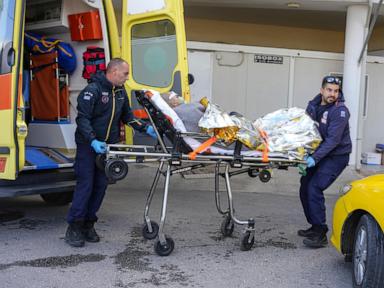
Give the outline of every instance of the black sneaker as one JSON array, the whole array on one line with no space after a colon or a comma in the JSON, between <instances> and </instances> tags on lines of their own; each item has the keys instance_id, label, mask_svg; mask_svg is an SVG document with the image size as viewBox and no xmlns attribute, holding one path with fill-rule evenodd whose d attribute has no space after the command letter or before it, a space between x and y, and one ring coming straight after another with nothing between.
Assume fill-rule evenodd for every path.
<instances>
[{"instance_id":1,"label":"black sneaker","mask_svg":"<svg viewBox=\"0 0 384 288\"><path fill-rule=\"evenodd\" d=\"M303 242L304 245L311 248L322 248L327 246L328 242L326 234L322 233L323 234L318 234L312 237L304 239Z\"/></svg>"},{"instance_id":2,"label":"black sneaker","mask_svg":"<svg viewBox=\"0 0 384 288\"><path fill-rule=\"evenodd\" d=\"M328 229L327 225L313 225L313 233L315 234L303 240L303 244L308 247L313 248L321 248L327 246L328 242L326 234L327 234L328 230Z\"/></svg>"},{"instance_id":3,"label":"black sneaker","mask_svg":"<svg viewBox=\"0 0 384 288\"><path fill-rule=\"evenodd\" d=\"M83 227L82 226L82 231L85 241L95 243L100 241L100 238L94 228L94 221L85 221Z\"/></svg>"},{"instance_id":4,"label":"black sneaker","mask_svg":"<svg viewBox=\"0 0 384 288\"><path fill-rule=\"evenodd\" d=\"M315 236L314 228L312 225L311 227L305 230L298 230L297 233L299 236L304 237L310 237Z\"/></svg>"},{"instance_id":5,"label":"black sneaker","mask_svg":"<svg viewBox=\"0 0 384 288\"><path fill-rule=\"evenodd\" d=\"M75 247L83 247L84 245L84 237L82 231L82 227L83 223L81 222L76 222L69 224L65 236L65 242L69 244L70 246Z\"/></svg>"}]
</instances>

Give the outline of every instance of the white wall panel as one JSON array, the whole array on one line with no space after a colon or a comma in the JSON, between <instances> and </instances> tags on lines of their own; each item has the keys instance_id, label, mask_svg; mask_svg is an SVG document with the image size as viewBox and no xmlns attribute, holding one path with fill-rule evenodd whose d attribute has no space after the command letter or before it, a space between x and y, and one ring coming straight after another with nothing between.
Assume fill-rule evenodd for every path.
<instances>
[{"instance_id":1,"label":"white wall panel","mask_svg":"<svg viewBox=\"0 0 384 288\"><path fill-rule=\"evenodd\" d=\"M335 60L322 59L308 58L295 58L294 81L294 89L293 106L299 107L306 108L308 101L310 100L320 92L321 82L323 77L332 73L342 73L343 67L343 61Z\"/></svg>"},{"instance_id":2,"label":"white wall panel","mask_svg":"<svg viewBox=\"0 0 384 288\"><path fill-rule=\"evenodd\" d=\"M288 104L289 82L289 73L290 57L282 57L282 63L278 64L272 63L261 63L255 62L255 56L260 54L248 54L247 61L248 59L248 70L246 76L245 74L247 87L246 100L246 116L251 119L256 119L266 114L282 108L286 108Z\"/></svg>"},{"instance_id":3,"label":"white wall panel","mask_svg":"<svg viewBox=\"0 0 384 288\"><path fill-rule=\"evenodd\" d=\"M384 123L384 83L383 79L384 73L384 64L368 63L367 66L368 83L367 96L367 114L364 120L363 131L363 139L362 152L374 152L376 143L384 143L384 131L383 127Z\"/></svg>"},{"instance_id":4,"label":"white wall panel","mask_svg":"<svg viewBox=\"0 0 384 288\"><path fill-rule=\"evenodd\" d=\"M247 61L244 61L243 54L234 52L215 52L213 62L213 88L212 101L220 106L227 111L236 111L243 114L246 114L246 95L247 93L246 86Z\"/></svg>"},{"instance_id":5,"label":"white wall panel","mask_svg":"<svg viewBox=\"0 0 384 288\"><path fill-rule=\"evenodd\" d=\"M188 53L188 63L189 73L193 75L194 79L194 84L190 85L191 97L191 102L199 101L203 96L207 97L210 100L212 100L212 87L213 57L213 52L208 52L189 50Z\"/></svg>"}]
</instances>

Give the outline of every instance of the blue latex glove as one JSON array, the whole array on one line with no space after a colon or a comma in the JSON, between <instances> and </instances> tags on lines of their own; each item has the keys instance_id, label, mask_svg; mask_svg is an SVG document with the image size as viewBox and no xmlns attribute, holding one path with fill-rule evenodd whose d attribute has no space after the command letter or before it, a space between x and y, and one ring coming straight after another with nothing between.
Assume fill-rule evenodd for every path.
<instances>
[{"instance_id":1,"label":"blue latex glove","mask_svg":"<svg viewBox=\"0 0 384 288\"><path fill-rule=\"evenodd\" d=\"M94 150L97 154L102 154L106 152L106 143L104 142L99 141L95 139L91 142L91 145Z\"/></svg>"},{"instance_id":2,"label":"blue latex glove","mask_svg":"<svg viewBox=\"0 0 384 288\"><path fill-rule=\"evenodd\" d=\"M154 129L150 124L146 129L146 133L155 140L157 140L157 135Z\"/></svg>"},{"instance_id":3,"label":"blue latex glove","mask_svg":"<svg viewBox=\"0 0 384 288\"><path fill-rule=\"evenodd\" d=\"M307 164L307 168L310 168L315 166L315 159L314 161L313 157L310 156L305 159Z\"/></svg>"}]
</instances>

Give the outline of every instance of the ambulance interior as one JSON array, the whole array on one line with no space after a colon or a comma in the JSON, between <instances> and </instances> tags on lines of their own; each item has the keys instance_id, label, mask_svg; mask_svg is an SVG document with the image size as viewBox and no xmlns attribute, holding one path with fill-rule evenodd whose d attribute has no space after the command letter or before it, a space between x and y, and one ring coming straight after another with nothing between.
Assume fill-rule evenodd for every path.
<instances>
[{"instance_id":1,"label":"ambulance interior","mask_svg":"<svg viewBox=\"0 0 384 288\"><path fill-rule=\"evenodd\" d=\"M108 46L102 36L105 32L105 23L100 16L103 12L81 1L73 0L26 0L23 63L23 92L25 121L28 126L28 135L26 139L25 160L24 170L45 169L53 169L73 166L76 145L74 139L77 97L78 93L87 85L87 79L83 78L83 54L89 46L103 48ZM89 31L79 31L78 26L92 26ZM70 65L63 69L61 62L72 61ZM105 56L109 59L109 50L104 48ZM52 45L55 40L61 40L57 45ZM66 56L59 59L59 53ZM73 50L68 45L72 46Z\"/></svg>"},{"instance_id":2,"label":"ambulance interior","mask_svg":"<svg viewBox=\"0 0 384 288\"><path fill-rule=\"evenodd\" d=\"M89 46L104 48L105 64L110 60L110 48L103 8L99 9L88 5L97 5L98 1L89 1L97 3L87 5L87 1L69 0L27 0L25 22L23 88L23 93L25 108L25 117L28 127L28 135L26 139L26 164L23 170L40 169L52 169L72 166L76 147L74 136L76 125L75 121L77 114L76 107L78 94L87 84L83 71L84 67L83 54ZM132 66L130 78L134 78L136 83L163 88L168 87L176 82L175 78L180 79L180 73L174 73L177 62L177 51L175 27L171 21L166 19L157 21L136 24L132 28ZM57 39L62 41L57 51L65 49L64 43L70 44L77 60L76 68L70 73L62 73L60 62L50 66L39 62L41 57L46 58L52 57L29 51L35 49L27 46L27 34L45 39ZM115 13L117 22L121 24L121 12L117 7ZM133 109L137 103L131 98ZM48 59L45 63L55 62Z\"/></svg>"}]
</instances>

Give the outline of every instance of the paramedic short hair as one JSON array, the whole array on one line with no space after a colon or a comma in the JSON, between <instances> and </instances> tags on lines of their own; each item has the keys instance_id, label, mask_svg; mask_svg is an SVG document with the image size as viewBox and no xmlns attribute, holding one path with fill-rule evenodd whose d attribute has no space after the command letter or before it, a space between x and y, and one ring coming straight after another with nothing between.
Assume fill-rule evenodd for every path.
<instances>
[{"instance_id":1,"label":"paramedic short hair","mask_svg":"<svg viewBox=\"0 0 384 288\"><path fill-rule=\"evenodd\" d=\"M107 72L110 72L111 71L116 67L124 63L127 63L124 59L120 58L112 58L108 64L107 67Z\"/></svg>"}]
</instances>

